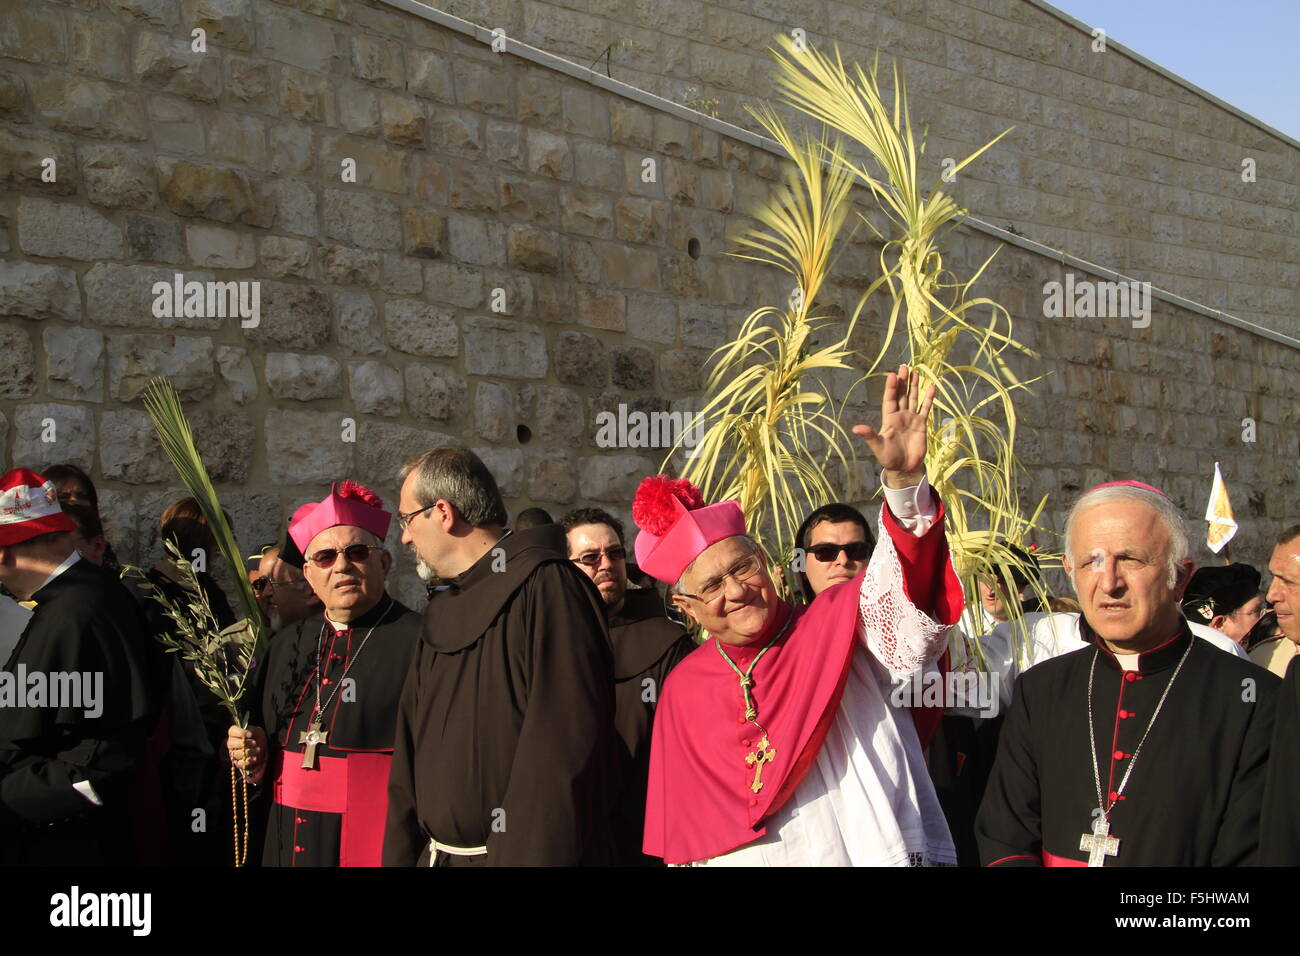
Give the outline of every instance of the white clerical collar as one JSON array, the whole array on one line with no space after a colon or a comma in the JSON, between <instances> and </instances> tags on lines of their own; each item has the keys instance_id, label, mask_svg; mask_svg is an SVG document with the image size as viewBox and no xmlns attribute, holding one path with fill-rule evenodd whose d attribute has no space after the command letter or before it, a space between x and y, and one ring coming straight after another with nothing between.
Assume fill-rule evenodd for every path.
<instances>
[{"instance_id":1,"label":"white clerical collar","mask_svg":"<svg viewBox=\"0 0 1300 956\"><path fill-rule=\"evenodd\" d=\"M35 588L31 593L34 595L50 583L75 563L82 557L76 548L58 565L42 583L39 587Z\"/></svg>"},{"instance_id":2,"label":"white clerical collar","mask_svg":"<svg viewBox=\"0 0 1300 956\"><path fill-rule=\"evenodd\" d=\"M1115 653L1114 655L1123 670L1128 671L1136 671L1140 670L1139 663L1140 653L1130 654L1123 654Z\"/></svg>"},{"instance_id":3,"label":"white clerical collar","mask_svg":"<svg viewBox=\"0 0 1300 956\"><path fill-rule=\"evenodd\" d=\"M336 633L352 629L355 622L343 623L337 622L329 618L326 613L325 619L334 629ZM386 603L382 609L383 613L380 616L380 621L386 615L393 601L390 596L385 595ZM365 617L380 606L377 603L376 607L366 612L360 617Z\"/></svg>"}]
</instances>

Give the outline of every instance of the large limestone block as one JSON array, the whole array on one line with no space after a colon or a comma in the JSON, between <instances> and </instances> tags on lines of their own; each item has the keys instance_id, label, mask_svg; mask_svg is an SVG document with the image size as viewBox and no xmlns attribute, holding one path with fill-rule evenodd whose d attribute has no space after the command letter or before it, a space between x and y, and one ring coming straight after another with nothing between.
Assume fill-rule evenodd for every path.
<instances>
[{"instance_id":1,"label":"large limestone block","mask_svg":"<svg viewBox=\"0 0 1300 956\"><path fill-rule=\"evenodd\" d=\"M273 352L266 355L265 374L268 391L276 398L303 401L341 397L343 393L341 365L330 356Z\"/></svg>"},{"instance_id":2,"label":"large limestone block","mask_svg":"<svg viewBox=\"0 0 1300 956\"><path fill-rule=\"evenodd\" d=\"M321 348L329 342L333 320L330 296L314 285L268 281L261 283L261 313L259 326L244 330L249 339L255 342L284 348L308 350Z\"/></svg>"},{"instance_id":3,"label":"large limestone block","mask_svg":"<svg viewBox=\"0 0 1300 956\"><path fill-rule=\"evenodd\" d=\"M208 103L215 103L220 95L221 83L220 57L193 51L190 39L179 39L152 32L142 32L137 35L132 63L136 78L142 83L160 88L167 92Z\"/></svg>"},{"instance_id":4,"label":"large limestone block","mask_svg":"<svg viewBox=\"0 0 1300 956\"><path fill-rule=\"evenodd\" d=\"M356 444L362 440L360 433L356 435L357 441L345 441L350 432L343 413L332 411L298 411L273 408L268 410L263 426L268 476L276 485L307 484L322 484L337 480L351 472Z\"/></svg>"},{"instance_id":5,"label":"large limestone block","mask_svg":"<svg viewBox=\"0 0 1300 956\"><path fill-rule=\"evenodd\" d=\"M24 262L17 260L0 260L0 316L11 316L35 319L58 318L78 322L81 317L81 305L74 271L64 267Z\"/></svg>"},{"instance_id":6,"label":"large limestone block","mask_svg":"<svg viewBox=\"0 0 1300 956\"><path fill-rule=\"evenodd\" d=\"M97 402L103 401L104 337L101 331L77 327L49 326L43 330L43 341L46 360L46 392L55 398Z\"/></svg>"},{"instance_id":7,"label":"large limestone block","mask_svg":"<svg viewBox=\"0 0 1300 956\"><path fill-rule=\"evenodd\" d=\"M35 357L30 336L25 329L17 325L0 325L0 398L11 399L20 399L29 397L35 393L36 387Z\"/></svg>"},{"instance_id":8,"label":"large limestone block","mask_svg":"<svg viewBox=\"0 0 1300 956\"><path fill-rule=\"evenodd\" d=\"M464 377L448 367L413 363L406 366L404 373L404 381L407 409L417 418L430 421L449 422L461 419L467 410L468 390Z\"/></svg>"},{"instance_id":9,"label":"large limestone block","mask_svg":"<svg viewBox=\"0 0 1300 956\"><path fill-rule=\"evenodd\" d=\"M375 414L392 417L401 414L403 395L402 374L395 368L374 360L349 363L349 387L354 406L358 412L365 414Z\"/></svg>"},{"instance_id":10,"label":"large limestone block","mask_svg":"<svg viewBox=\"0 0 1300 956\"><path fill-rule=\"evenodd\" d=\"M49 257L63 257L89 261L117 258L123 255L123 239L121 229L94 209L76 203L51 201L35 197L24 197L19 200L17 218L19 246L28 254Z\"/></svg>"},{"instance_id":11,"label":"large limestone block","mask_svg":"<svg viewBox=\"0 0 1300 956\"><path fill-rule=\"evenodd\" d=\"M215 384L213 340L209 337L150 334L110 334L107 340L110 394L115 400L126 403L135 402L153 378L160 376L168 378L184 401L204 399L210 395Z\"/></svg>"},{"instance_id":12,"label":"large limestone block","mask_svg":"<svg viewBox=\"0 0 1300 956\"><path fill-rule=\"evenodd\" d=\"M516 378L543 378L547 374L548 360L545 336L540 327L514 321L480 317L468 317L464 320L465 356L466 371L470 374Z\"/></svg>"},{"instance_id":13,"label":"large limestone block","mask_svg":"<svg viewBox=\"0 0 1300 956\"><path fill-rule=\"evenodd\" d=\"M132 409L105 411L101 417L99 437L99 453L101 472L104 477L132 484L144 484L174 479L175 473L159 442L150 417L146 412Z\"/></svg>"},{"instance_id":14,"label":"large limestone block","mask_svg":"<svg viewBox=\"0 0 1300 956\"><path fill-rule=\"evenodd\" d=\"M388 302L385 307L386 338L390 346L405 353L424 356L453 357L460 353L460 334L454 315L419 300L411 299L395 299Z\"/></svg>"},{"instance_id":15,"label":"large limestone block","mask_svg":"<svg viewBox=\"0 0 1300 956\"><path fill-rule=\"evenodd\" d=\"M82 405L32 403L19 405L14 412L14 447L12 463L14 467L25 467L37 470L54 463L71 463L92 472L97 442L94 415L91 409Z\"/></svg>"}]
</instances>

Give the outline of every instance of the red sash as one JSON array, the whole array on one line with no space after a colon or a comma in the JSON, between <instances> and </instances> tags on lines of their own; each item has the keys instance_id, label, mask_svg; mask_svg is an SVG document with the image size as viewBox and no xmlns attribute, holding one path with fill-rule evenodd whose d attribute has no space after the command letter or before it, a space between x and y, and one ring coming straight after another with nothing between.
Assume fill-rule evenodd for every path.
<instances>
[{"instance_id":1,"label":"red sash","mask_svg":"<svg viewBox=\"0 0 1300 956\"><path fill-rule=\"evenodd\" d=\"M1087 867L1086 862L1058 856L1043 849L1041 853L1044 867Z\"/></svg>"},{"instance_id":2,"label":"red sash","mask_svg":"<svg viewBox=\"0 0 1300 956\"><path fill-rule=\"evenodd\" d=\"M342 823L339 866L380 866L388 800L387 787L392 758L392 753L353 753L345 758L317 756L318 769L303 769L294 759L286 760L283 751L277 754L273 799L276 804L300 810L342 814Z\"/></svg>"}]
</instances>

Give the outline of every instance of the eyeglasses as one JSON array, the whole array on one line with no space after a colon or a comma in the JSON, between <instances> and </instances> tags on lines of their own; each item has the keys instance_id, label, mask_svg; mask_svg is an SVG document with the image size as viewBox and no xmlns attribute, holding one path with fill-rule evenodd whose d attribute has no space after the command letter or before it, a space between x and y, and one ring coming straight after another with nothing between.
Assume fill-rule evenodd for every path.
<instances>
[{"instance_id":1,"label":"eyeglasses","mask_svg":"<svg viewBox=\"0 0 1300 956\"><path fill-rule=\"evenodd\" d=\"M821 563L830 563L836 560L839 554L843 552L848 560L854 562L860 562L869 558L872 550L866 541L859 541L845 544L824 543L812 546L807 550Z\"/></svg>"},{"instance_id":2,"label":"eyeglasses","mask_svg":"<svg viewBox=\"0 0 1300 956\"><path fill-rule=\"evenodd\" d=\"M706 582L699 590L698 594L683 593L683 596L709 603L721 596L726 579L731 577L738 583L742 584L751 579L761 570L762 563L758 553L752 553L739 561L721 575Z\"/></svg>"},{"instance_id":3,"label":"eyeglasses","mask_svg":"<svg viewBox=\"0 0 1300 956\"><path fill-rule=\"evenodd\" d=\"M261 595L270 582L270 579L264 575L251 581L251 585L255 593Z\"/></svg>"},{"instance_id":4,"label":"eyeglasses","mask_svg":"<svg viewBox=\"0 0 1300 956\"><path fill-rule=\"evenodd\" d=\"M403 531L405 531L413 519L419 515L433 508L434 504L406 514L398 514L399 524L399 528Z\"/></svg>"},{"instance_id":5,"label":"eyeglasses","mask_svg":"<svg viewBox=\"0 0 1300 956\"><path fill-rule=\"evenodd\" d=\"M347 561L354 564L359 564L365 562L373 551L380 551L384 549L361 544L355 544L343 549L322 549L307 557L317 568L331 568L336 562L338 556L341 552Z\"/></svg>"},{"instance_id":6,"label":"eyeglasses","mask_svg":"<svg viewBox=\"0 0 1300 956\"><path fill-rule=\"evenodd\" d=\"M592 550L571 558L575 562L592 568L599 567L603 556L607 558L613 563L626 560L626 548L618 546L602 550Z\"/></svg>"}]
</instances>

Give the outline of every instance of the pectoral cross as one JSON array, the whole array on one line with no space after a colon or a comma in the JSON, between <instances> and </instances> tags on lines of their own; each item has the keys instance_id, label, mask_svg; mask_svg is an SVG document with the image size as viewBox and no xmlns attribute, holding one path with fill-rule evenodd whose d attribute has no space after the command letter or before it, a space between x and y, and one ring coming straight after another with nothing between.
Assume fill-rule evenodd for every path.
<instances>
[{"instance_id":1,"label":"pectoral cross","mask_svg":"<svg viewBox=\"0 0 1300 956\"><path fill-rule=\"evenodd\" d=\"M747 755L745 759L747 765L755 767L755 773L751 788L754 793L758 793L762 788L761 773L764 764L773 760L777 751L773 748L769 749L769 741L765 734L760 741L758 748L755 752Z\"/></svg>"},{"instance_id":2,"label":"pectoral cross","mask_svg":"<svg viewBox=\"0 0 1300 956\"><path fill-rule=\"evenodd\" d=\"M329 733L321 730L319 719L310 723L307 731L300 732L299 739L299 744L306 744L301 768L314 769L316 762L316 746L327 744Z\"/></svg>"},{"instance_id":3,"label":"pectoral cross","mask_svg":"<svg viewBox=\"0 0 1300 956\"><path fill-rule=\"evenodd\" d=\"M1088 867L1104 867L1104 856L1117 857L1119 850L1120 838L1109 836L1109 823L1107 818L1099 815L1093 822L1091 835L1086 833L1081 836L1079 847L1080 851L1089 851Z\"/></svg>"}]
</instances>

